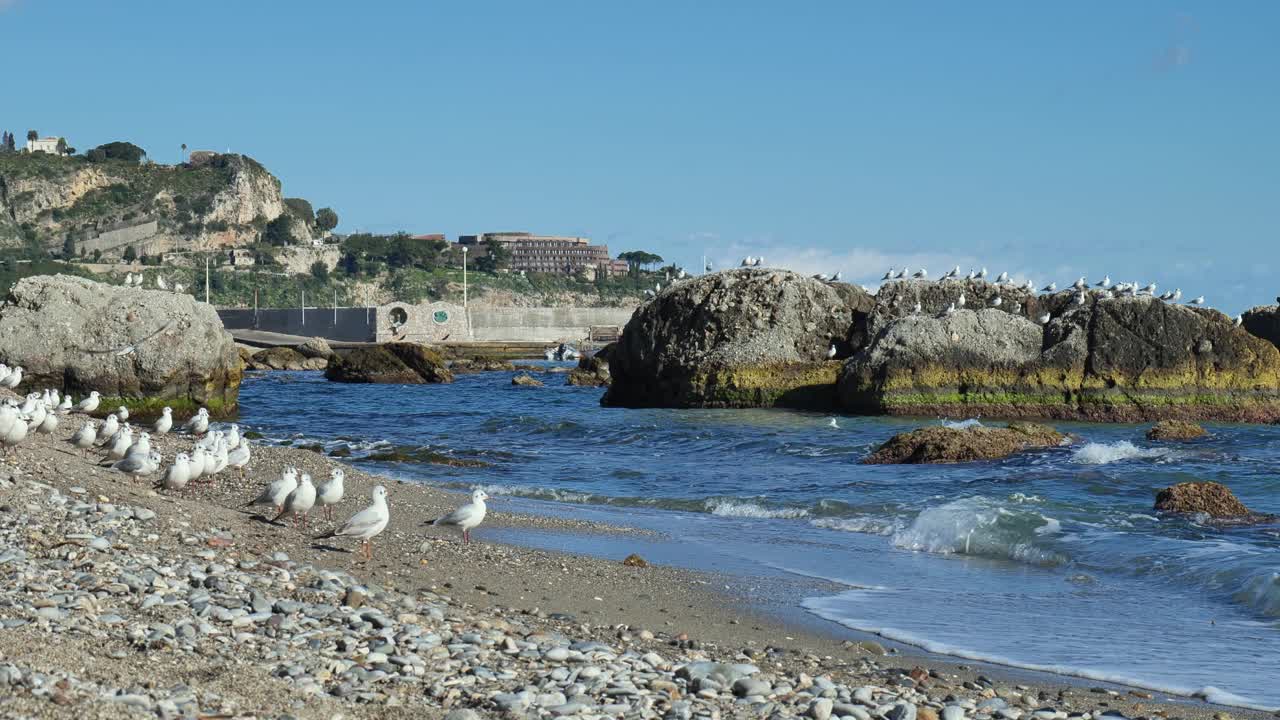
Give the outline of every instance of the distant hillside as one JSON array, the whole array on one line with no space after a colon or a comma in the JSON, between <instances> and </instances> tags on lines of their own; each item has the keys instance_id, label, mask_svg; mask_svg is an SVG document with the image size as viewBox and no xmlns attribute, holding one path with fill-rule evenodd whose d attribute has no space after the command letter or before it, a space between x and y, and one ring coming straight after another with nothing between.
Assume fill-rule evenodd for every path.
<instances>
[{"instance_id":1,"label":"distant hillside","mask_svg":"<svg viewBox=\"0 0 1280 720\"><path fill-rule=\"evenodd\" d=\"M137 255L187 251L207 251L256 243L268 227L289 244L311 240L314 217L303 217L310 208L306 202L284 201L280 181L252 158L235 154L202 154L198 163L173 166L106 158L94 150L84 156L60 156L42 153L0 153L0 249L24 249L85 257L120 258L129 246Z\"/></svg>"}]
</instances>

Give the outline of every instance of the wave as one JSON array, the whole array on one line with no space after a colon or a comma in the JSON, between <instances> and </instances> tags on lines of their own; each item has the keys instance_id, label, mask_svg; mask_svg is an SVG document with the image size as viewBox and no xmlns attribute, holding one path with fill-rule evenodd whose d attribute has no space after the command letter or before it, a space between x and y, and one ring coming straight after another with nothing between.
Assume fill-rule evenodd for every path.
<instances>
[{"instance_id":1,"label":"wave","mask_svg":"<svg viewBox=\"0 0 1280 720\"><path fill-rule=\"evenodd\" d=\"M951 421L944 418L941 422L942 426L954 429L966 429L972 427L981 427L982 424L979 418L970 418L960 421Z\"/></svg>"},{"instance_id":2,"label":"wave","mask_svg":"<svg viewBox=\"0 0 1280 720\"><path fill-rule=\"evenodd\" d=\"M1198 688L1168 685L1118 673L1077 666L1023 662L996 654L980 652L942 642L933 641L913 633L890 627L870 625L846 616L836 609L841 598L852 593L846 593L830 598L807 598L800 605L815 615L852 629L877 635L893 641L917 647L926 651L979 662L986 662L1009 667L1081 678L1200 699L1213 703L1270 712L1280 709L1259 704L1247 698L1210 686Z\"/></svg>"},{"instance_id":3,"label":"wave","mask_svg":"<svg viewBox=\"0 0 1280 720\"><path fill-rule=\"evenodd\" d=\"M713 498L705 501L706 509L714 515L733 517L768 518L793 519L809 516L809 510L802 508L768 508L752 502L729 499Z\"/></svg>"},{"instance_id":4,"label":"wave","mask_svg":"<svg viewBox=\"0 0 1280 720\"><path fill-rule=\"evenodd\" d=\"M891 542L899 548L947 555L956 554L1005 559L1037 565L1061 565L1069 560L1061 554L1038 543L1046 535L1060 531L1060 522L1034 511L1011 509L983 497L970 497L923 510L908 528L894 533Z\"/></svg>"},{"instance_id":5,"label":"wave","mask_svg":"<svg viewBox=\"0 0 1280 720\"><path fill-rule=\"evenodd\" d=\"M1119 441L1111 443L1102 443L1090 442L1079 448L1072 454L1071 461L1078 464L1106 464L1119 461L1134 459L1157 459L1169 457L1173 454L1171 450L1163 448L1140 448L1127 441Z\"/></svg>"},{"instance_id":6,"label":"wave","mask_svg":"<svg viewBox=\"0 0 1280 720\"><path fill-rule=\"evenodd\" d=\"M848 518L836 517L827 517L810 520L810 525L820 528L850 532L877 535L891 535L903 529L901 522L893 519L870 516Z\"/></svg>"},{"instance_id":7,"label":"wave","mask_svg":"<svg viewBox=\"0 0 1280 720\"><path fill-rule=\"evenodd\" d=\"M1247 581L1243 590L1237 593L1237 600L1257 610L1263 614L1271 617L1280 616L1280 572L1263 572Z\"/></svg>"}]
</instances>

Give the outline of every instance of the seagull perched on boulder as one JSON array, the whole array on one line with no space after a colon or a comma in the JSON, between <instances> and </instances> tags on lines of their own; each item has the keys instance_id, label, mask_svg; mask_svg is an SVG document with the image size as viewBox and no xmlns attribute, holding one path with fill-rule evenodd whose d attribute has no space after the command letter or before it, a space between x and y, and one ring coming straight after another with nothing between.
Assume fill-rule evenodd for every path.
<instances>
[{"instance_id":1,"label":"seagull perched on boulder","mask_svg":"<svg viewBox=\"0 0 1280 720\"><path fill-rule=\"evenodd\" d=\"M884 275L881 280L882 282L891 280L895 278L895 273L894 268L891 267Z\"/></svg>"},{"instance_id":2,"label":"seagull perched on boulder","mask_svg":"<svg viewBox=\"0 0 1280 720\"><path fill-rule=\"evenodd\" d=\"M928 273L926 268L922 268L916 272L911 276L915 279L923 279L927 278Z\"/></svg>"},{"instance_id":3,"label":"seagull perched on boulder","mask_svg":"<svg viewBox=\"0 0 1280 720\"><path fill-rule=\"evenodd\" d=\"M991 306L998 308L1002 303L1002 298L1000 295L996 295L991 302Z\"/></svg>"},{"instance_id":4,"label":"seagull perched on boulder","mask_svg":"<svg viewBox=\"0 0 1280 720\"><path fill-rule=\"evenodd\" d=\"M1205 303L1205 296L1199 296L1185 304L1191 305L1200 306Z\"/></svg>"},{"instance_id":5,"label":"seagull perched on boulder","mask_svg":"<svg viewBox=\"0 0 1280 720\"><path fill-rule=\"evenodd\" d=\"M996 284L1002 284L1008 281L1009 277L1009 272L1001 272L997 277Z\"/></svg>"},{"instance_id":6,"label":"seagull perched on boulder","mask_svg":"<svg viewBox=\"0 0 1280 720\"><path fill-rule=\"evenodd\" d=\"M825 356L829 359L835 358L837 352L837 348L833 342L828 349Z\"/></svg>"},{"instance_id":7,"label":"seagull perched on boulder","mask_svg":"<svg viewBox=\"0 0 1280 720\"><path fill-rule=\"evenodd\" d=\"M1104 279L1095 284L1096 287L1104 289L1109 288L1111 284L1111 280L1108 274L1107 276L1104 276Z\"/></svg>"},{"instance_id":8,"label":"seagull perched on boulder","mask_svg":"<svg viewBox=\"0 0 1280 720\"><path fill-rule=\"evenodd\" d=\"M1037 318L1039 323L1043 325L1048 323L1051 319L1051 314L1046 312L1042 314Z\"/></svg>"},{"instance_id":9,"label":"seagull perched on boulder","mask_svg":"<svg viewBox=\"0 0 1280 720\"><path fill-rule=\"evenodd\" d=\"M966 297L962 292L954 305L955 307L962 308L966 305Z\"/></svg>"},{"instance_id":10,"label":"seagull perched on boulder","mask_svg":"<svg viewBox=\"0 0 1280 720\"><path fill-rule=\"evenodd\" d=\"M1056 282L1051 282L1050 284L1042 288L1041 287L1041 292L1047 293L1051 293L1056 292L1057 289Z\"/></svg>"}]
</instances>

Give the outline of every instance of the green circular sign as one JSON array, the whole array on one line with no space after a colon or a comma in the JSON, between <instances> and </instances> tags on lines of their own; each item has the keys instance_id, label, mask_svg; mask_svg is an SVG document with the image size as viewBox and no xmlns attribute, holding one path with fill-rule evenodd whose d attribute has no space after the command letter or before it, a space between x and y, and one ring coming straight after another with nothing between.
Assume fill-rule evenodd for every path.
<instances>
[{"instance_id":1,"label":"green circular sign","mask_svg":"<svg viewBox=\"0 0 1280 720\"><path fill-rule=\"evenodd\" d=\"M434 322L438 324L444 324L448 322L449 318L448 312L444 310L438 310L434 312L433 317Z\"/></svg>"}]
</instances>

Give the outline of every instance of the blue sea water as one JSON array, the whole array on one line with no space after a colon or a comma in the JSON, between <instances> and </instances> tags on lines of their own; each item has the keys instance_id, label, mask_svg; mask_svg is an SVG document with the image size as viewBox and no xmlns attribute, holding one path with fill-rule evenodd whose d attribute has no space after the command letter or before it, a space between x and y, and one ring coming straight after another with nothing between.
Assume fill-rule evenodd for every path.
<instances>
[{"instance_id":1,"label":"blue sea water","mask_svg":"<svg viewBox=\"0 0 1280 720\"><path fill-rule=\"evenodd\" d=\"M1145 426L1054 423L1080 440L1072 445L1000 461L939 466L865 466L859 460L894 433L943 420L839 416L775 410L628 410L599 407L600 389L563 386L562 375L548 375L546 388L513 387L508 372L463 375L450 385L388 386L330 384L317 373L274 373L247 379L241 391L242 421L271 440L348 445L356 458L387 444L485 461L488 468L369 463L367 469L446 487L484 486L495 499L490 508L546 511L657 529L681 542L681 562L748 575L766 572L832 581L848 589L832 595L824 582L810 594L783 600L833 623L959 657L1112 681L1269 709L1280 707L1280 523L1225 528L1199 519L1159 516L1151 510L1156 490L1180 481L1211 480L1227 484L1245 504L1258 511L1280 514L1280 426L1212 425L1208 439L1164 446L1143 440Z\"/></svg>"}]
</instances>

